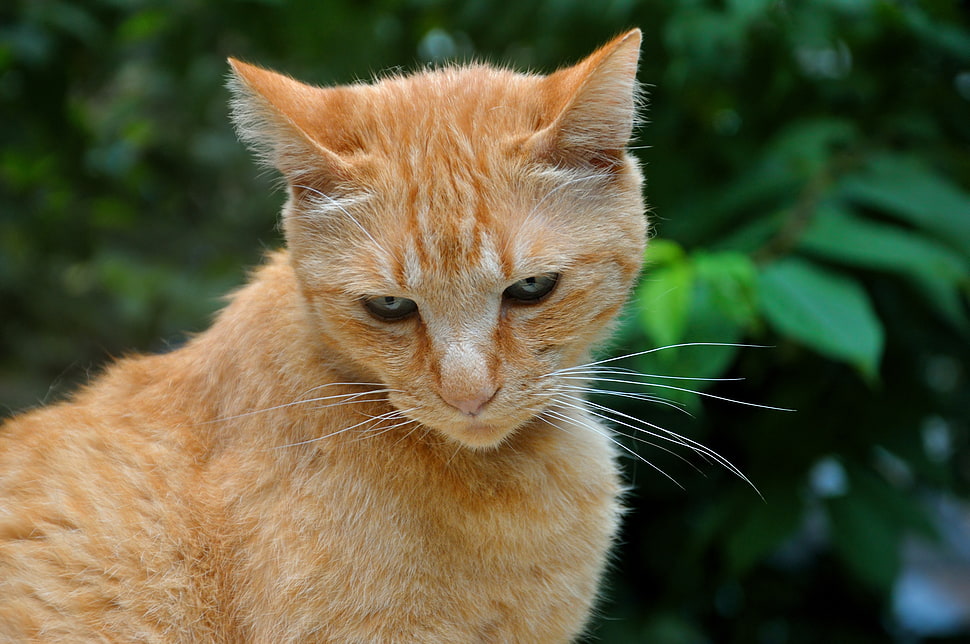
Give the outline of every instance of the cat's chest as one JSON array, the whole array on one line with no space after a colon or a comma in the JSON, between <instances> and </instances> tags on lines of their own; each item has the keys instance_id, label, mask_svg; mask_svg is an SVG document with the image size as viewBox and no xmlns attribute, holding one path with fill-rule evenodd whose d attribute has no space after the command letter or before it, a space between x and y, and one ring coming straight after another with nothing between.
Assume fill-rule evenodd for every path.
<instances>
[{"instance_id":1,"label":"cat's chest","mask_svg":"<svg viewBox=\"0 0 970 644\"><path fill-rule=\"evenodd\" d=\"M236 540L235 603L253 637L272 636L275 640L386 641L527 641L543 634L535 628L551 628L543 637L554 642L585 610L617 520L617 479L608 450L572 459L563 460L561 453L537 454L533 460L511 459L508 472L490 462L484 472L469 469L474 460L451 464L419 459L384 459L364 468L358 459L322 458L307 461L304 469L291 471L288 479L260 487L247 506L236 507L236 523L243 531ZM545 615L548 623L544 626L534 618Z\"/></svg>"}]
</instances>

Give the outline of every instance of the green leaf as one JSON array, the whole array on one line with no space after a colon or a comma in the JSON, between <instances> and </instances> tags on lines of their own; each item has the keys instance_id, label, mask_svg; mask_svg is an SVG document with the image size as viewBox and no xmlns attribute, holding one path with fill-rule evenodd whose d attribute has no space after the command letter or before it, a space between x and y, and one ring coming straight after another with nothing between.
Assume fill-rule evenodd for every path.
<instances>
[{"instance_id":1,"label":"green leaf","mask_svg":"<svg viewBox=\"0 0 970 644\"><path fill-rule=\"evenodd\" d=\"M918 289L934 306L939 314L945 319L949 320L956 328L967 330L970 326L965 309L966 298L961 292L938 280L932 279L926 279L920 276L914 278Z\"/></svg>"},{"instance_id":2,"label":"green leaf","mask_svg":"<svg viewBox=\"0 0 970 644\"><path fill-rule=\"evenodd\" d=\"M739 340L743 331L758 321L756 289L757 283L756 269L748 257L737 252L699 253L686 257L682 252L678 255L670 254L677 260L648 273L640 287L638 296L641 326L656 346L667 346L685 342L731 343ZM638 368L645 372L694 377L718 377L729 367L738 350L730 346L704 346L666 349L643 357L638 361ZM693 397L670 390L667 394L683 403Z\"/></svg>"},{"instance_id":3,"label":"green leaf","mask_svg":"<svg viewBox=\"0 0 970 644\"><path fill-rule=\"evenodd\" d=\"M661 267L647 274L639 288L638 299L640 306L640 319L645 329L653 339L662 345L676 344L682 340L686 325L694 278L693 267L686 261L681 260Z\"/></svg>"},{"instance_id":4,"label":"green leaf","mask_svg":"<svg viewBox=\"0 0 970 644\"><path fill-rule=\"evenodd\" d=\"M685 340L688 326L706 328L710 319L724 318L732 328L730 336L736 336L735 328L746 328L757 320L756 294L757 274L754 264L746 255L737 252L697 253L688 257L679 245L668 242L660 247L661 265L648 273L640 287L638 298L643 327L651 337L661 345L675 344ZM698 338L702 341L727 341L723 335Z\"/></svg>"},{"instance_id":5,"label":"green leaf","mask_svg":"<svg viewBox=\"0 0 970 644\"><path fill-rule=\"evenodd\" d=\"M882 325L872 308L866 292L853 280L840 274L825 270L809 262L795 258L786 258L769 265L762 270L759 282L759 307L769 322L781 333L804 343L821 354L857 366L869 379L876 376L882 352L884 338Z\"/></svg>"},{"instance_id":6,"label":"green leaf","mask_svg":"<svg viewBox=\"0 0 970 644\"><path fill-rule=\"evenodd\" d=\"M820 208L811 225L800 241L800 248L829 259L853 266L899 273L913 279L941 314L959 326L966 327L967 321L960 305L960 290L970 286L970 261L933 239L899 227L857 217L837 206L829 205Z\"/></svg>"},{"instance_id":7,"label":"green leaf","mask_svg":"<svg viewBox=\"0 0 970 644\"><path fill-rule=\"evenodd\" d=\"M909 157L887 154L871 158L866 171L845 181L842 188L845 195L857 202L883 211L935 234L941 239L966 255L970 256L970 195L918 161Z\"/></svg>"},{"instance_id":8,"label":"green leaf","mask_svg":"<svg viewBox=\"0 0 970 644\"><path fill-rule=\"evenodd\" d=\"M726 316L718 305L711 283L701 280L695 280L684 337L684 342L707 342L732 343L740 341L742 336L742 328L738 323ZM686 347L663 353L662 357L669 365L667 372L673 375L709 378L721 377L734 360L739 349L734 346L702 346L700 347Z\"/></svg>"},{"instance_id":9,"label":"green leaf","mask_svg":"<svg viewBox=\"0 0 970 644\"><path fill-rule=\"evenodd\" d=\"M801 240L801 247L850 265L922 276L930 276L952 283L970 280L970 261L936 241L903 228L853 216L849 211L831 205L821 207Z\"/></svg>"},{"instance_id":10,"label":"green leaf","mask_svg":"<svg viewBox=\"0 0 970 644\"><path fill-rule=\"evenodd\" d=\"M757 319L757 299L756 295L757 273L755 265L747 255L735 252L722 252L718 253L698 253L693 257L697 280L710 285L712 302L717 309L725 316L741 328L750 327Z\"/></svg>"},{"instance_id":11,"label":"green leaf","mask_svg":"<svg viewBox=\"0 0 970 644\"><path fill-rule=\"evenodd\" d=\"M650 242L646 251L646 260L648 269L668 264L685 261L686 254L681 245L674 241L665 239L653 239Z\"/></svg>"},{"instance_id":12,"label":"green leaf","mask_svg":"<svg viewBox=\"0 0 970 644\"><path fill-rule=\"evenodd\" d=\"M692 378L714 378L722 376L734 360L739 347L703 345L669 348L638 357L634 368L640 372ZM741 337L741 327L729 318L715 305L711 285L707 282L694 279L687 307L687 318L680 342L719 343L737 343ZM706 383L695 381L688 384L666 383L663 394L664 398L685 404L692 409L699 404L698 397L687 390L705 389ZM679 391L672 387L682 387L685 391ZM658 342L656 346L667 344Z\"/></svg>"}]
</instances>

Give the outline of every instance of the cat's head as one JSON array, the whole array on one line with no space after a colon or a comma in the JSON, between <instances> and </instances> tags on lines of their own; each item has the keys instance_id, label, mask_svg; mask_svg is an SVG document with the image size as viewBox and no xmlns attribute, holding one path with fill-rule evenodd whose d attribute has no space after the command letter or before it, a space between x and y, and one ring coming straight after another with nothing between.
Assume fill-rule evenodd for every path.
<instances>
[{"instance_id":1,"label":"cat's head","mask_svg":"<svg viewBox=\"0 0 970 644\"><path fill-rule=\"evenodd\" d=\"M482 65L445 68L353 86L318 88L233 60L234 117L240 135L285 176L290 194L282 216L292 262L320 338L364 382L378 382L393 390L389 400L406 415L470 447L494 446L549 405L555 387L566 384L551 373L585 360L623 304L641 266L646 226L639 168L626 149L635 119L636 77L640 32L635 30L617 38L576 65L546 76L520 74Z\"/></svg>"}]
</instances>

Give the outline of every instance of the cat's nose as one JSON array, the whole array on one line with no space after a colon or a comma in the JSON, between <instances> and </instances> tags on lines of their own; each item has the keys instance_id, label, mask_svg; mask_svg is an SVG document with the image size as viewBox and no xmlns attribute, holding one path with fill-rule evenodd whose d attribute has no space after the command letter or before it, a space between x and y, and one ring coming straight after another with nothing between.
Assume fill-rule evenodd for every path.
<instances>
[{"instance_id":1,"label":"cat's nose","mask_svg":"<svg viewBox=\"0 0 970 644\"><path fill-rule=\"evenodd\" d=\"M441 395L444 400L451 406L470 416L476 416L480 414L487 403L493 399L498 390L498 386L490 384L474 392L452 390L446 387L442 390Z\"/></svg>"}]
</instances>

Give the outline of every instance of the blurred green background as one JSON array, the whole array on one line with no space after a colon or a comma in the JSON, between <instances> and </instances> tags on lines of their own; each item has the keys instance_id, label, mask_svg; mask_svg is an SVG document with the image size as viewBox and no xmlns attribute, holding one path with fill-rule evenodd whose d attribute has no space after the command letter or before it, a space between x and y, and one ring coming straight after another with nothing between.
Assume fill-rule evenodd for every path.
<instances>
[{"instance_id":1,"label":"blurred green background","mask_svg":"<svg viewBox=\"0 0 970 644\"><path fill-rule=\"evenodd\" d=\"M641 455L672 475L683 489L635 459L627 458L631 511L590 642L957 642L970 636L970 3L937 1L602 0L440 1L10 0L0 13L0 416L62 397L112 357L136 350L163 351L205 327L225 294L280 240L275 218L283 197L275 177L258 168L232 134L226 110L225 57L231 54L321 84L346 82L399 66L407 70L443 59L477 58L544 71L575 61L623 29L638 25L645 32L641 74L651 104L634 146L645 167L655 232L651 260L612 352L620 353L685 342L747 342L772 348L693 347L662 351L624 364L649 373L744 380L703 384L712 395L796 409L785 413L659 390L687 407L693 416L634 400L604 398L598 401L703 442L732 460L765 497L715 463L684 454L697 469L658 449L630 443Z\"/></svg>"}]
</instances>

